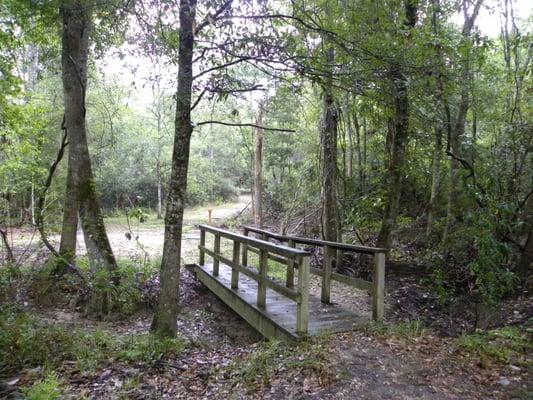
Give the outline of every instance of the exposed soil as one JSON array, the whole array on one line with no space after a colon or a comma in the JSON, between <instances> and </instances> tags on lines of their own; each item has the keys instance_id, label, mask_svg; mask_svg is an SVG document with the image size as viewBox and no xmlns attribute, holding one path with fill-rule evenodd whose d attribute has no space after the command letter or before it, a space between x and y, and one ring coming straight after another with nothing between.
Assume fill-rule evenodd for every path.
<instances>
[{"instance_id":1,"label":"exposed soil","mask_svg":"<svg viewBox=\"0 0 533 400\"><path fill-rule=\"evenodd\" d=\"M275 370L269 378L251 390L226 372L227 365L253 351L262 340L257 333L197 281L191 273L182 268L180 300L182 311L178 321L178 330L188 343L185 353L175 359L165 360L153 366L124 364L113 360L92 375L83 374L67 363L58 372L70 389L67 398L112 399L392 399L498 399L531 398L531 372L528 368L502 364L482 366L476 358L467 357L458 352L453 339L445 335L450 324L427 289L420 284L421 271L394 270L390 268L387 274L386 321L393 322L419 318L436 328L439 335L427 335L417 338L376 337L364 331L353 332L334 336L326 345L321 370L303 367L289 370ZM149 331L151 313L142 314L125 322L104 322L88 319L68 309L33 309L40 317L52 323L65 323L87 327L96 326L117 334L143 333ZM370 312L370 297L363 291L354 290L333 282L332 301L354 309ZM124 237L124 226L117 226L115 232L111 226L110 236L114 250L119 257L139 257L139 247ZM530 298L504 304L500 313L510 324L527 318L533 309ZM162 226L139 229L139 239L152 258L157 256L161 250L163 234ZM186 262L194 262L198 235L194 225L203 220L190 213L184 241ZM36 371L21 371L17 386L28 386L35 378ZM246 206L247 198L239 203L219 210L225 216L232 216ZM313 291L318 292L320 282L314 277L311 284Z\"/></svg>"}]
</instances>

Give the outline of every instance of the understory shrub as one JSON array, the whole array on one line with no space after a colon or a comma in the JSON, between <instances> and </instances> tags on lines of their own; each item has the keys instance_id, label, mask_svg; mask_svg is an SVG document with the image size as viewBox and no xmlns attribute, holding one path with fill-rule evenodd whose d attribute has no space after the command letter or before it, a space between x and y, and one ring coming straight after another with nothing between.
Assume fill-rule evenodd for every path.
<instances>
[{"instance_id":1,"label":"understory shrub","mask_svg":"<svg viewBox=\"0 0 533 400\"><path fill-rule=\"evenodd\" d=\"M443 252L433 252L430 262L436 267L430 282L439 296L442 304L448 304L452 299L467 295L475 301L486 304L495 304L514 292L519 281L511 268L512 254L508 244L502 241L499 233L502 228L494 217L487 213L480 212L467 215L464 222L453 227L443 245Z\"/></svg>"},{"instance_id":2,"label":"understory shrub","mask_svg":"<svg viewBox=\"0 0 533 400\"><path fill-rule=\"evenodd\" d=\"M64 361L75 362L78 370L91 372L102 366L111 359L118 359L130 363L141 363L152 366L163 358L168 357L177 357L185 348L186 342L182 337L172 338L162 338L149 334L138 334L123 336L116 336L97 328L82 328L73 324L57 323L50 323L19 309L15 307L4 307L0 312L0 376L10 376L23 368L43 367L43 370L57 369Z\"/></svg>"}]
</instances>

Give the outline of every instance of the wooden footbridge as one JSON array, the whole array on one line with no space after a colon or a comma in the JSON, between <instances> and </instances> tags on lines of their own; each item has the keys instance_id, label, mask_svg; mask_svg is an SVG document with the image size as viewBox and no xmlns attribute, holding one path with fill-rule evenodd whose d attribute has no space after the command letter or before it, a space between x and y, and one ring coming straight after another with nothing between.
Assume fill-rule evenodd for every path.
<instances>
[{"instance_id":1,"label":"wooden footbridge","mask_svg":"<svg viewBox=\"0 0 533 400\"><path fill-rule=\"evenodd\" d=\"M200 225L199 263L187 266L203 284L265 337L274 337L284 340L292 340L326 331L334 333L348 331L369 322L370 316L358 310L351 310L330 302L332 280L340 282L346 285L368 291L372 297L372 319L379 320L383 319L384 301L385 251L381 249L293 236L280 235L252 227L244 227L244 235L205 225ZM374 273L372 282L340 274L332 268L335 259L341 259L338 255L345 252L368 254L374 257ZM296 246L321 246L323 253L323 266L321 270L310 266L310 254ZM286 266L285 282L274 279L268 275L269 259ZM321 277L321 297L310 294L310 273ZM232 256L225 256L221 248L221 240L231 242ZM214 234L213 249L206 247L206 234ZM212 259L212 263L206 263L206 255ZM270 239L274 239L284 245L272 243ZM255 253L259 257L254 257L249 253ZM251 233L261 238L251 237Z\"/></svg>"}]
</instances>

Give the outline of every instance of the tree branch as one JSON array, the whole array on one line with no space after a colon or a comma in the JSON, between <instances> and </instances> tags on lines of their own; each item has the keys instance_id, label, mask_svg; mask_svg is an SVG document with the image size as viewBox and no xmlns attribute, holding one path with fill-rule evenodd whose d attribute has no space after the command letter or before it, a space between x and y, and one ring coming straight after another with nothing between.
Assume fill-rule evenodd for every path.
<instances>
[{"instance_id":1,"label":"tree branch","mask_svg":"<svg viewBox=\"0 0 533 400\"><path fill-rule=\"evenodd\" d=\"M220 121L210 120L206 121L203 121L195 124L196 127L209 124L216 124L228 126L239 127L251 127L259 129L267 130L268 131L285 132L292 133L296 132L295 130L282 128L274 128L261 126L256 124L248 123L232 123Z\"/></svg>"}]
</instances>

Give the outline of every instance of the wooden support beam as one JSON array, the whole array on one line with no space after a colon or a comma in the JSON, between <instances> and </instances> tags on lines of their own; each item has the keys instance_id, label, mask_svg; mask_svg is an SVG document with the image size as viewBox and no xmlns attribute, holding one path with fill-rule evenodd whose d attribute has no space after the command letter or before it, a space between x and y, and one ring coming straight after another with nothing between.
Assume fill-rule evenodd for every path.
<instances>
[{"instance_id":1,"label":"wooden support beam","mask_svg":"<svg viewBox=\"0 0 533 400\"><path fill-rule=\"evenodd\" d=\"M294 266L295 262L293 257L289 257L288 259L287 270L286 285L289 289L294 287ZM289 240L288 245L293 248L295 247L295 244L293 240Z\"/></svg>"},{"instance_id":2,"label":"wooden support beam","mask_svg":"<svg viewBox=\"0 0 533 400\"><path fill-rule=\"evenodd\" d=\"M203 230L201 230L200 232L200 236L199 255L199 265L205 265L205 253L203 249L205 247L206 237L206 232Z\"/></svg>"},{"instance_id":3,"label":"wooden support beam","mask_svg":"<svg viewBox=\"0 0 533 400\"><path fill-rule=\"evenodd\" d=\"M385 253L376 253L374 256L374 271L373 290L373 294L372 298L373 302L372 312L373 320L376 321L380 321L383 319L384 311L384 296L385 274Z\"/></svg>"},{"instance_id":4,"label":"wooden support beam","mask_svg":"<svg viewBox=\"0 0 533 400\"><path fill-rule=\"evenodd\" d=\"M307 334L309 323L309 292L310 270L309 256L299 258L298 281L298 291L300 295L300 300L297 304L297 310L296 331L300 334Z\"/></svg>"},{"instance_id":5,"label":"wooden support beam","mask_svg":"<svg viewBox=\"0 0 533 400\"><path fill-rule=\"evenodd\" d=\"M238 241L234 241L233 246L233 256L232 260L234 265L238 265L239 264L240 252L240 244ZM238 287L239 276L239 272L236 268L232 268L231 283L231 288L233 289L237 289Z\"/></svg>"},{"instance_id":6,"label":"wooden support beam","mask_svg":"<svg viewBox=\"0 0 533 400\"><path fill-rule=\"evenodd\" d=\"M221 238L219 234L215 234L214 241L214 253L216 254L220 254L220 244ZM215 257L213 259L213 276L218 276L219 274L219 259Z\"/></svg>"},{"instance_id":7,"label":"wooden support beam","mask_svg":"<svg viewBox=\"0 0 533 400\"><path fill-rule=\"evenodd\" d=\"M330 303L331 289L331 281L332 263L335 256L335 249L329 246L324 246L323 251L323 272L321 290L321 301L324 303Z\"/></svg>"},{"instance_id":8,"label":"wooden support beam","mask_svg":"<svg viewBox=\"0 0 533 400\"><path fill-rule=\"evenodd\" d=\"M247 266L248 262L248 245L245 243L243 243L242 246L242 265ZM248 236L249 232L250 231L246 228L244 228L243 234L245 235L243 236Z\"/></svg>"},{"instance_id":9,"label":"wooden support beam","mask_svg":"<svg viewBox=\"0 0 533 400\"><path fill-rule=\"evenodd\" d=\"M266 284L268 268L268 251L261 248L259 258L259 278L258 285L257 302L257 306L261 308L266 308L266 294L267 284Z\"/></svg>"}]
</instances>

